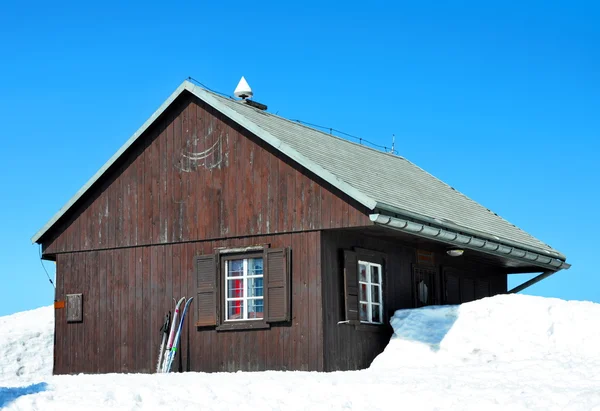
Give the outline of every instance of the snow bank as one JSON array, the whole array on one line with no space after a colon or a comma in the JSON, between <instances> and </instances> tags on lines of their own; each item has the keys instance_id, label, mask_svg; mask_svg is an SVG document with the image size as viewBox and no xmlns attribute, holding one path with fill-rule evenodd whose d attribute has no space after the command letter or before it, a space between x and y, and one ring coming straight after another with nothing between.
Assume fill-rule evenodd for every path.
<instances>
[{"instance_id":1,"label":"snow bank","mask_svg":"<svg viewBox=\"0 0 600 411\"><path fill-rule=\"evenodd\" d=\"M52 306L48 306L7 316L0 317L0 386L13 386L27 384L40 381L51 376L53 363L54 312Z\"/></svg>"},{"instance_id":2,"label":"snow bank","mask_svg":"<svg viewBox=\"0 0 600 411\"><path fill-rule=\"evenodd\" d=\"M502 295L476 301L458 306L426 307L415 310L397 310L391 321L395 333L385 351L370 366L375 369L394 368L410 365L432 366L470 362L510 362L528 360L551 360L570 363L589 362L600 365L600 304L518 295Z\"/></svg>"},{"instance_id":3,"label":"snow bank","mask_svg":"<svg viewBox=\"0 0 600 411\"><path fill-rule=\"evenodd\" d=\"M600 410L600 305L524 296L497 296L459 306L437 307L398 311L392 320L395 334L386 350L375 360L370 369L356 372L319 373L297 372L222 373L214 374L197 373L145 375L99 375L51 376L53 335L52 308L48 307L0 318L0 410L98 410L102 409L133 410L244 410L248 409L315 410L349 409L480 410Z\"/></svg>"}]
</instances>

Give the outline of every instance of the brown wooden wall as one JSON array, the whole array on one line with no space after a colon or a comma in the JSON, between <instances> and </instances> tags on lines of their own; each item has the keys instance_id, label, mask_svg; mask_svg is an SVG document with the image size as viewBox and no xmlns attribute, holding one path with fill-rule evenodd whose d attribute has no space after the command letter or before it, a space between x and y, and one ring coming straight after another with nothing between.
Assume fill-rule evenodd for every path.
<instances>
[{"instance_id":1,"label":"brown wooden wall","mask_svg":"<svg viewBox=\"0 0 600 411\"><path fill-rule=\"evenodd\" d=\"M389 319L397 309L413 308L412 281L412 266L417 263L417 249L398 240L376 238L360 232L348 230L331 230L322 232L321 243L322 248L323 286L323 312L325 371L348 370L367 368L375 357L386 347L392 334L392 329L389 325ZM345 320L345 311L343 265L343 250L356 247L385 253L383 301L385 314L384 321L386 325L381 327L359 326L338 323ZM490 278L490 295L506 292L506 274L492 266L470 261L466 258L450 258L445 253L435 252L434 257L438 286L435 290L438 303L443 301L439 284L442 280L443 267L453 267L456 274L467 273ZM422 244L418 248L427 250L427 245Z\"/></svg>"},{"instance_id":2,"label":"brown wooden wall","mask_svg":"<svg viewBox=\"0 0 600 411\"><path fill-rule=\"evenodd\" d=\"M320 235L318 231L225 240L185 243L61 254L57 255L57 298L63 301L65 294L83 293L83 323L66 323L66 309L56 309L54 370L55 374L126 372L154 372L161 335L159 331L166 311L173 310L173 299L183 295L196 296L193 256L213 253L216 247L238 247L269 243L271 247L290 247L292 251L292 322L264 330L234 331L219 331L194 328L198 315L193 301L182 336L182 369L195 371L323 370ZM173 368L178 369L176 361Z\"/></svg>"},{"instance_id":3,"label":"brown wooden wall","mask_svg":"<svg viewBox=\"0 0 600 411\"><path fill-rule=\"evenodd\" d=\"M366 210L335 189L281 156L252 134L241 128L190 94L183 94L161 117L114 167L76 207L77 211L65 217L53 234L43 239L44 255L65 252L168 243L352 226L371 225Z\"/></svg>"}]
</instances>

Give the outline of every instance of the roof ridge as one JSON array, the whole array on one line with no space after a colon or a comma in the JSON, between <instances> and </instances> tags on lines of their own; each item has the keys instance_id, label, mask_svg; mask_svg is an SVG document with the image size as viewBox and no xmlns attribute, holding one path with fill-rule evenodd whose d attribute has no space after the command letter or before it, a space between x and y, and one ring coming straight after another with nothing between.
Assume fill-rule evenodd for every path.
<instances>
[{"instance_id":1,"label":"roof ridge","mask_svg":"<svg viewBox=\"0 0 600 411\"><path fill-rule=\"evenodd\" d=\"M302 123L300 120L294 120L269 112L259 109L249 105L245 105L242 101L233 99L233 98L224 96L201 87L204 90L219 98L225 99L249 108L252 109L258 113L268 116L274 117L295 125L317 132L325 136L332 138L366 149L373 151L377 153L395 158L406 159L405 157L377 149L373 147L348 140L342 137L327 133L318 129Z\"/></svg>"}]
</instances>

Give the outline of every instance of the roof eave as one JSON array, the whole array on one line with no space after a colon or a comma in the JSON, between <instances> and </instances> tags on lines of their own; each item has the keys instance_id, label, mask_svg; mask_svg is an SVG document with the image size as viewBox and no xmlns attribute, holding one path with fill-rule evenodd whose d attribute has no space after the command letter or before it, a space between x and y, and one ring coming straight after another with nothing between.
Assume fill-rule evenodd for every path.
<instances>
[{"instance_id":1,"label":"roof eave","mask_svg":"<svg viewBox=\"0 0 600 411\"><path fill-rule=\"evenodd\" d=\"M543 255L520 248L503 244L499 241L492 241L472 235L462 234L452 230L433 227L426 224L381 214L370 214L370 220L375 224L421 237L458 247L468 249L479 251L484 253L510 259L552 271L557 271L570 268L571 265L555 257Z\"/></svg>"},{"instance_id":2,"label":"roof eave","mask_svg":"<svg viewBox=\"0 0 600 411\"><path fill-rule=\"evenodd\" d=\"M525 250L561 260L566 262L566 256L556 250L550 251L513 241L459 225L452 222L427 216L413 212L383 203L377 202L376 209L388 212L393 214L402 216L429 224L456 231L487 240L497 242L510 247L516 247Z\"/></svg>"}]
</instances>

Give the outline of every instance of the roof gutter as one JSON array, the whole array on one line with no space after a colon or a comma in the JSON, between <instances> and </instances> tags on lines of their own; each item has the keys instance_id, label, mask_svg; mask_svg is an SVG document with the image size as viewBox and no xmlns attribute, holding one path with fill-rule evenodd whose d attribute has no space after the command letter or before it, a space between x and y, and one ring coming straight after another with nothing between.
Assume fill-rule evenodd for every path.
<instances>
[{"instance_id":1,"label":"roof gutter","mask_svg":"<svg viewBox=\"0 0 600 411\"><path fill-rule=\"evenodd\" d=\"M469 235L461 234L457 232L445 229L434 227L420 223L380 214L370 214L370 220L377 225L384 226L411 234L463 248L479 251L488 254L511 259L540 267L553 272L563 269L568 269L571 265L557 258L544 255L508 245Z\"/></svg>"},{"instance_id":2,"label":"roof gutter","mask_svg":"<svg viewBox=\"0 0 600 411\"><path fill-rule=\"evenodd\" d=\"M544 250L532 247L506 239L501 239L495 236L493 237L488 234L475 230L460 226L450 221L443 219L439 219L433 218L382 203L377 203L376 209L387 211L395 214L399 214L405 217L418 220L427 223L440 226L447 229L463 233L487 240L496 241L508 246L517 248L535 253L544 255L566 261L566 256L559 252Z\"/></svg>"}]
</instances>

